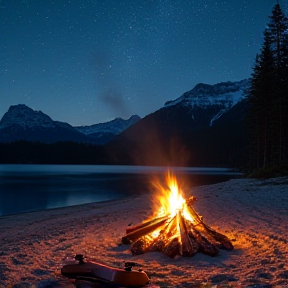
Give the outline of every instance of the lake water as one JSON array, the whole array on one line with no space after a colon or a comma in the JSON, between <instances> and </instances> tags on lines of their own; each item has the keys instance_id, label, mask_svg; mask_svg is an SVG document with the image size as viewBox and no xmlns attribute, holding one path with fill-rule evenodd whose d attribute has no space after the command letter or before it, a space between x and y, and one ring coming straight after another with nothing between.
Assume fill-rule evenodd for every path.
<instances>
[{"instance_id":1,"label":"lake water","mask_svg":"<svg viewBox=\"0 0 288 288\"><path fill-rule=\"evenodd\" d=\"M67 206L118 199L138 194L150 192L151 178L156 176L163 177L168 167L126 166L72 165L0 165L0 216ZM185 181L186 185L189 189L198 185L210 184L225 181L240 176L240 173L234 172L226 168L212 168L178 167L172 169L180 181Z\"/></svg>"}]
</instances>

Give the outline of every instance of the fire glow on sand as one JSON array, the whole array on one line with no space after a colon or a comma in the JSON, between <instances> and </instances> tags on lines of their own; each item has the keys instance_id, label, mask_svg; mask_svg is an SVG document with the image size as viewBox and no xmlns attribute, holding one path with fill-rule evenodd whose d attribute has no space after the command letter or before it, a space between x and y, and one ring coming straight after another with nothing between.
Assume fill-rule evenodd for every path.
<instances>
[{"instance_id":1,"label":"fire glow on sand","mask_svg":"<svg viewBox=\"0 0 288 288\"><path fill-rule=\"evenodd\" d=\"M218 255L220 249L232 250L233 246L230 240L224 235L214 230L204 223L203 219L195 210L192 205L197 199L193 196L185 200L182 189L178 184L176 177L168 171L166 177L166 182L164 185L160 182L153 183L158 192L157 202L155 206L156 213L152 218L134 226L130 226L126 228L126 233L122 240L123 245L132 243L131 248L132 255L142 254L148 252L153 252L158 251L172 258L178 255L190 257L199 252L212 256Z\"/></svg>"}]
</instances>

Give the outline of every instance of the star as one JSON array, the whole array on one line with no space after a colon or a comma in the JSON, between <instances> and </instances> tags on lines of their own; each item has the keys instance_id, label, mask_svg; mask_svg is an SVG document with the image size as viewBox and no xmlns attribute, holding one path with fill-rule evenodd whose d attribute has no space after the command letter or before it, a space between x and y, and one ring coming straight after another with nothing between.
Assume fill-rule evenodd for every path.
<instances>
[{"instance_id":1,"label":"star","mask_svg":"<svg viewBox=\"0 0 288 288\"><path fill-rule=\"evenodd\" d=\"M77 1L49 1L41 2L29 0L19 2L3 0L0 3L1 46L0 89L0 117L7 111L10 105L25 104L54 117L53 119L76 125L91 125L118 117L129 118L133 113L143 117L162 107L166 101L177 98L200 82L210 84L226 81L236 81L251 77L251 67L262 43L262 35L275 1L192 0L94 1L89 0ZM287 12L287 1L280 0L283 10Z\"/></svg>"}]
</instances>

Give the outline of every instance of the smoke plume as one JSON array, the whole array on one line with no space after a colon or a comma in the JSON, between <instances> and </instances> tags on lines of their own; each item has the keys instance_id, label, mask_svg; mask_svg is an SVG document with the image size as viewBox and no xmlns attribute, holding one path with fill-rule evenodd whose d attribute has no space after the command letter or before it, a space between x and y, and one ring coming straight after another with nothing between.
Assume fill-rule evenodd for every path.
<instances>
[{"instance_id":1,"label":"smoke plume","mask_svg":"<svg viewBox=\"0 0 288 288\"><path fill-rule=\"evenodd\" d=\"M98 99L105 105L114 112L116 117L121 117L126 118L131 116L129 106L123 95L122 88L115 72L114 63L107 53L95 53L93 61L93 66L96 76L96 81L98 92Z\"/></svg>"}]
</instances>

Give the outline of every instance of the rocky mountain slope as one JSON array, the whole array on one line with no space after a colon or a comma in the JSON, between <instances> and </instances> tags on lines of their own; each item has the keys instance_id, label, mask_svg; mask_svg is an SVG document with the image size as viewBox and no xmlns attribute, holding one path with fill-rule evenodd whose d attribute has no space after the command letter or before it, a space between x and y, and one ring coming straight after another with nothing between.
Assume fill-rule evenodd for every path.
<instances>
[{"instance_id":1,"label":"rocky mountain slope","mask_svg":"<svg viewBox=\"0 0 288 288\"><path fill-rule=\"evenodd\" d=\"M36 141L50 143L50 142L63 141L91 142L89 138L76 130L69 124L52 120L49 116L40 111L36 111L22 104L10 106L9 110L5 113L0 122L0 142L12 142L18 140Z\"/></svg>"},{"instance_id":2,"label":"rocky mountain slope","mask_svg":"<svg viewBox=\"0 0 288 288\"><path fill-rule=\"evenodd\" d=\"M74 127L66 123L52 120L49 116L40 111L36 111L22 104L10 106L9 110L5 113L0 122L0 142L12 142L18 140L36 141L48 143L63 141L85 142L86 143L103 144L110 140L122 131L139 120L139 117L133 115L129 120L124 120L120 118L114 120L107 123L83 127Z\"/></svg>"},{"instance_id":3,"label":"rocky mountain slope","mask_svg":"<svg viewBox=\"0 0 288 288\"><path fill-rule=\"evenodd\" d=\"M138 122L141 118L137 115L132 115L129 119L125 120L121 118L115 118L115 119L108 122L96 124L88 126L76 126L75 129L84 134L96 140L100 144L104 144L110 142L114 137L122 132L132 125L133 125Z\"/></svg>"},{"instance_id":4,"label":"rocky mountain slope","mask_svg":"<svg viewBox=\"0 0 288 288\"><path fill-rule=\"evenodd\" d=\"M248 79L236 82L222 82L214 85L210 85L201 83L196 85L193 89L185 93L180 97L175 100L166 102L163 110L167 113L175 112L180 110L188 114L193 121L189 121L195 128L199 127L212 126L215 120L219 119L224 113L230 110L233 106L241 101L245 98L245 92L249 85L249 81Z\"/></svg>"},{"instance_id":5,"label":"rocky mountain slope","mask_svg":"<svg viewBox=\"0 0 288 288\"><path fill-rule=\"evenodd\" d=\"M219 162L216 156L226 152L222 149L226 149L227 157L231 157L231 162L236 161L233 157L237 154L236 145L240 150L245 138L243 135L243 118L246 110L245 97L245 91L249 85L249 79L237 82L225 82L214 85L200 84L196 85L192 90L185 93L180 97L175 100L166 102L164 107L145 117L140 121L123 132L108 144L108 149L116 163L126 162L137 163L169 165L172 163L179 165L197 165L202 165L204 161L206 165L212 165ZM229 119L229 121L222 121L222 119Z\"/></svg>"}]
</instances>

